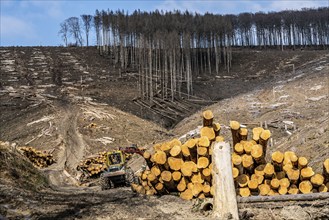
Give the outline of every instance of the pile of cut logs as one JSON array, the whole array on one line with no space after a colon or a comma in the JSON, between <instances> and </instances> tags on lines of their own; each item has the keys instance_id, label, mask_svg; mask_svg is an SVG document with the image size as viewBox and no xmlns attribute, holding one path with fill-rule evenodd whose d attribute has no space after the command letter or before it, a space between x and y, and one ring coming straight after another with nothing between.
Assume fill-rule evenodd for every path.
<instances>
[{"instance_id":1,"label":"pile of cut logs","mask_svg":"<svg viewBox=\"0 0 329 220\"><path fill-rule=\"evenodd\" d=\"M329 158L323 163L323 174L315 174L305 157L297 157L295 153L289 151L284 153L277 151L272 154L271 163L266 163L265 156L266 156L267 144L271 136L271 132L260 127L252 129L252 139L248 141L248 129L243 127L237 121L231 121L230 126L232 134L233 144L232 162L234 182L236 187L237 195L245 197L252 195L276 195L317 192L327 192L329 185ZM161 195L171 193L178 193L182 199L186 199L212 197L214 193L212 181L212 148L215 141L224 141L223 137L219 135L221 128L220 123L213 123L213 113L208 110L203 112L203 126L200 132L200 136L191 138L184 143L176 139L164 143L153 145L154 152L152 155L148 150L143 154L149 168L140 174L140 185L136 184L132 184L132 189L141 194L152 195L156 194Z\"/></svg>"},{"instance_id":2,"label":"pile of cut logs","mask_svg":"<svg viewBox=\"0 0 329 220\"><path fill-rule=\"evenodd\" d=\"M98 177L100 173L107 169L106 162L106 152L101 152L96 155L88 158L83 161L82 160L78 166L77 165L77 170L79 170L83 172L89 176L90 177Z\"/></svg>"},{"instance_id":3,"label":"pile of cut logs","mask_svg":"<svg viewBox=\"0 0 329 220\"><path fill-rule=\"evenodd\" d=\"M266 156L267 143L271 135L270 130L265 130L261 127L257 127L252 130L252 140L247 140L247 136L248 130L245 128L241 128L239 123L235 121L230 121L230 127L232 132L234 151L232 155L233 173L233 177L235 181L235 186L237 190L237 194L243 197L247 197L251 195L273 195L296 194L301 193L303 194L319 192L327 192L329 185L329 158L323 164L323 174L313 172L312 167L308 166L308 161L306 157L298 157L294 152L290 151L283 152L277 151L273 152L270 158L270 162L266 162L265 158Z\"/></svg>"},{"instance_id":4,"label":"pile of cut logs","mask_svg":"<svg viewBox=\"0 0 329 220\"><path fill-rule=\"evenodd\" d=\"M44 153L32 147L20 147L19 149L23 152L23 156L24 154L35 166L43 168L55 163L55 160L53 159L53 155L49 153Z\"/></svg>"},{"instance_id":5,"label":"pile of cut logs","mask_svg":"<svg viewBox=\"0 0 329 220\"><path fill-rule=\"evenodd\" d=\"M188 200L195 198L203 198L213 196L212 177L211 173L212 167L212 163L211 159L212 151L212 143L216 141L224 141L223 137L219 135L221 128L220 123L213 123L213 113L208 110L203 113L203 126L200 131L200 137L196 138L192 138L183 143L177 139L174 139L168 142L157 144L153 146L155 153L151 154L150 152L146 151L143 156L147 162L149 169L141 173L140 178L141 185L132 184L132 188L139 193L150 195L157 194L167 194L171 192L178 192L181 198Z\"/></svg>"}]
</instances>

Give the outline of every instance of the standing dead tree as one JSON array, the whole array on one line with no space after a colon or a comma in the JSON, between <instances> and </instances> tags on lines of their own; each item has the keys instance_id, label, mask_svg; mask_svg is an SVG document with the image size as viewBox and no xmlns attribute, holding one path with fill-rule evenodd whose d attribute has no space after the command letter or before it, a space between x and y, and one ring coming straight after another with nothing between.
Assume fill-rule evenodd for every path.
<instances>
[{"instance_id":1,"label":"standing dead tree","mask_svg":"<svg viewBox=\"0 0 329 220\"><path fill-rule=\"evenodd\" d=\"M86 36L86 45L88 48L89 44L89 32L91 27L92 17L93 16L89 15L83 14L82 16L81 14L81 19L82 19L85 32Z\"/></svg>"}]
</instances>

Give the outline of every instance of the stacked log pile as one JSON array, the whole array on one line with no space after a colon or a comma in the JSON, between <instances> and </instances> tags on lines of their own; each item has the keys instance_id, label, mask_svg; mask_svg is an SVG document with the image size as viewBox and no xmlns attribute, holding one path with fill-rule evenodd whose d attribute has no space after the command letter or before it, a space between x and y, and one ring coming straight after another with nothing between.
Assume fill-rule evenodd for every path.
<instances>
[{"instance_id":1,"label":"stacked log pile","mask_svg":"<svg viewBox=\"0 0 329 220\"><path fill-rule=\"evenodd\" d=\"M224 141L224 138L220 134L221 127L219 123L213 123L213 114L210 110L203 112L203 127L201 128L199 137L192 138L183 143L177 139L174 139L168 142L157 144L153 146L155 153L151 154L149 151L144 152L144 157L148 165L149 169L141 173L140 178L141 185L132 184L132 188L136 191L143 194L152 195L157 194L161 195L175 192L179 194L181 198L188 200L195 198L203 198L213 196L212 179L211 171L212 169L212 163L211 159L212 151L212 144L216 141Z\"/></svg>"},{"instance_id":2,"label":"stacked log pile","mask_svg":"<svg viewBox=\"0 0 329 220\"><path fill-rule=\"evenodd\" d=\"M249 140L241 133L246 133L245 128L241 128L239 123L235 121L231 121L230 126L233 138L233 152L232 156L233 172L237 194L243 197L247 197L251 195L258 195L265 196L291 194L303 194L321 192L327 192L329 185L328 170L329 172L329 158L323 164L323 174L315 173L312 168L308 165L308 161L306 157L299 157L292 151L283 152L277 151L273 152L269 159L269 162L266 162L267 143L271 136L271 132L260 127L252 128L251 140Z\"/></svg>"},{"instance_id":3,"label":"stacked log pile","mask_svg":"<svg viewBox=\"0 0 329 220\"><path fill-rule=\"evenodd\" d=\"M47 167L52 164L56 162L55 161L52 154L46 152L42 152L32 147L22 147L18 148L23 152L23 155L27 157L35 166L42 168Z\"/></svg>"},{"instance_id":4,"label":"stacked log pile","mask_svg":"<svg viewBox=\"0 0 329 220\"><path fill-rule=\"evenodd\" d=\"M298 157L295 153L290 151L283 153L278 151L274 152L271 156L270 162L266 162L267 144L271 136L271 132L260 127L253 128L250 134L252 140L248 140L248 129L241 126L239 122L231 121L230 126L233 143L232 158L234 182L238 196L246 197L252 195L276 195L319 192L327 192L329 185L329 158L323 163L323 174L315 174L309 165L306 157ZM203 126L200 132L200 136L191 138L184 143L176 139L153 146L154 150L153 154L147 151L143 154L149 168L140 174L140 185L134 184L131 186L136 192L147 195L175 193L179 194L181 198L188 200L195 198L213 197L212 168L212 163L211 159L212 151L212 147L215 141L224 141L224 139L220 134L221 127L219 123L213 123L213 113L208 110L203 113Z\"/></svg>"},{"instance_id":5,"label":"stacked log pile","mask_svg":"<svg viewBox=\"0 0 329 220\"><path fill-rule=\"evenodd\" d=\"M106 162L106 152L101 152L94 156L92 156L80 162L76 169L81 171L89 177L93 178L94 177L99 177L100 173L107 169Z\"/></svg>"}]
</instances>

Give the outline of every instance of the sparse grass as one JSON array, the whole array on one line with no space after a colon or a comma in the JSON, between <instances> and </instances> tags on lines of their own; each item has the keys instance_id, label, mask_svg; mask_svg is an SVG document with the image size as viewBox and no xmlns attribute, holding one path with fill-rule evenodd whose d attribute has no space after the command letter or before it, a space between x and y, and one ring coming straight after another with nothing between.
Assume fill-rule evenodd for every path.
<instances>
[{"instance_id":1,"label":"sparse grass","mask_svg":"<svg viewBox=\"0 0 329 220\"><path fill-rule=\"evenodd\" d=\"M34 191L38 191L39 189L47 187L49 184L48 179L23 156L13 148L8 145L0 144L0 177L1 181L13 184L17 187L20 187L24 189L28 189Z\"/></svg>"}]
</instances>

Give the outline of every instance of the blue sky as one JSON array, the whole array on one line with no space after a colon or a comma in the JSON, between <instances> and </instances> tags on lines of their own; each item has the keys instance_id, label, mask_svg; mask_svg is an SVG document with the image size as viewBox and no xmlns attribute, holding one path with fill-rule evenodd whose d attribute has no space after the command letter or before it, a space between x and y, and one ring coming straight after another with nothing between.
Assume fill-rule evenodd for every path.
<instances>
[{"instance_id":1,"label":"blue sky","mask_svg":"<svg viewBox=\"0 0 329 220\"><path fill-rule=\"evenodd\" d=\"M259 1L255 0L148 0L144 1L134 0L112 0L108 1L102 0L92 0L88 1L72 0L68 1L60 0L0 0L1 7L0 20L0 46L57 46L63 43L58 33L60 23L67 18L73 16L79 17L82 14L89 14L93 15L96 9L108 9L112 10L123 9L132 12L136 9L140 9L143 11L152 11L156 9L167 11L176 9L202 13L207 12L211 12L217 14L237 14L241 12L274 11L289 9L300 9L306 7L312 7L329 6L329 0L263 0ZM91 43L95 42L94 36L91 36Z\"/></svg>"}]
</instances>

